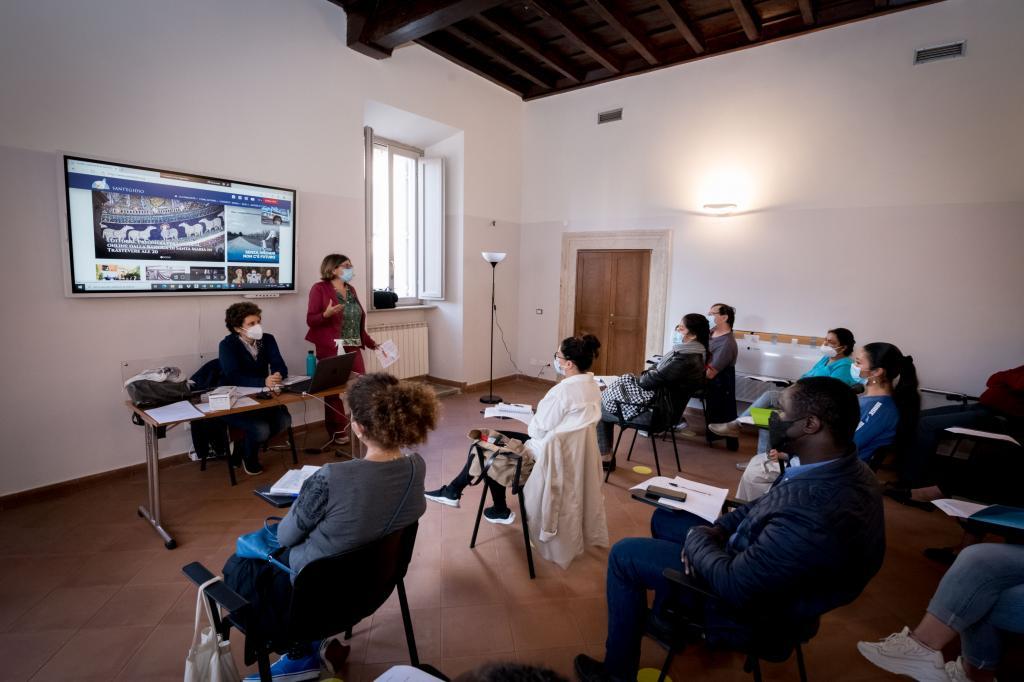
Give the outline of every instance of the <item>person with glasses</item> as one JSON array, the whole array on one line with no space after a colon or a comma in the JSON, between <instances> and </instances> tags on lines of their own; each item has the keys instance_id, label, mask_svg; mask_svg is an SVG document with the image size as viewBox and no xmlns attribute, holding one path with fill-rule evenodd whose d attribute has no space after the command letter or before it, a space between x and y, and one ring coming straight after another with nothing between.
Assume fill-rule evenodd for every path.
<instances>
[{"instance_id":1,"label":"person with glasses","mask_svg":"<svg viewBox=\"0 0 1024 682\"><path fill-rule=\"evenodd\" d=\"M619 414L635 423L650 423L653 414L645 405L660 404L668 411L672 424L680 418L690 397L704 385L704 374L709 342L709 323L702 314L692 313L684 316L676 326L673 335L673 348L656 365L637 376L625 375L610 385L601 398L602 418L597 425L598 443L605 469L613 472L616 467L613 445L614 426L619 420Z\"/></svg>"},{"instance_id":2,"label":"person with glasses","mask_svg":"<svg viewBox=\"0 0 1024 682\"><path fill-rule=\"evenodd\" d=\"M822 358L800 378L816 376L829 376L840 380L852 387L859 385L859 381L852 376L850 369L853 363L852 355L856 345L854 334L848 329L840 327L828 330L824 342L819 348ZM778 409L782 389L775 389L762 392L739 417L750 416L750 410L754 408ZM738 437L740 433L740 424L737 419L729 422L709 424L708 428L712 433L725 437ZM764 452L763 446L766 441L759 444L759 452Z\"/></svg>"},{"instance_id":3,"label":"person with glasses","mask_svg":"<svg viewBox=\"0 0 1024 682\"><path fill-rule=\"evenodd\" d=\"M707 385L705 390L706 420L708 424L730 422L737 419L735 396L735 366L738 355L738 347L733 334L736 311L734 307L723 303L718 303L711 305L707 317L711 328L710 351L710 361L706 370ZM739 445L737 436L725 436L729 450L737 450ZM709 431L707 435L709 441L720 436Z\"/></svg>"},{"instance_id":4,"label":"person with glasses","mask_svg":"<svg viewBox=\"0 0 1024 682\"><path fill-rule=\"evenodd\" d=\"M587 335L565 338L555 353L552 364L556 372L562 378L539 402L526 434L507 431L500 432L504 437L523 441L523 474L527 473L535 459L534 450L540 451L543 441L558 428L577 421L584 422L595 419L600 410L600 390L589 369L599 352L600 342L594 335ZM462 492L470 483L472 476L471 472L476 456L471 452L462 471L449 483L438 489L425 492L426 499L449 506L459 507ZM516 517L506 503L506 487L502 482L492 479L490 471L485 482L495 504L484 510L484 519L495 524L511 524Z\"/></svg>"}]
</instances>

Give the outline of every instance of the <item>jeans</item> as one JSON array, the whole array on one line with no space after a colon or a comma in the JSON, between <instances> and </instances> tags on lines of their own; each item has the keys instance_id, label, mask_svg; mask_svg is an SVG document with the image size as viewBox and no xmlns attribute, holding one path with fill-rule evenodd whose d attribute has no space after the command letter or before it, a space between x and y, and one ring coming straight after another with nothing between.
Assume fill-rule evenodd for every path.
<instances>
[{"instance_id":1,"label":"jeans","mask_svg":"<svg viewBox=\"0 0 1024 682\"><path fill-rule=\"evenodd\" d=\"M282 406L277 406L259 410L227 415L221 418L230 427L243 430L245 435L242 445L244 461L250 463L258 463L260 447L272 437L288 429L291 424L291 417L286 407Z\"/></svg>"},{"instance_id":2,"label":"jeans","mask_svg":"<svg viewBox=\"0 0 1024 682\"><path fill-rule=\"evenodd\" d=\"M985 427L992 418L992 411L978 403L967 406L954 405L926 410L920 413L914 445L900 461L900 478L912 487L922 487L934 482L929 469L929 462L935 453L940 436L946 428L957 426L971 428Z\"/></svg>"},{"instance_id":3,"label":"jeans","mask_svg":"<svg viewBox=\"0 0 1024 682\"><path fill-rule=\"evenodd\" d=\"M644 633L648 610L647 603L647 590L655 590L655 609L656 614L670 587L662 573L665 568L681 569L682 541L691 527L708 524L704 519L685 512L670 512L658 509L652 518L652 538L626 538L615 544L610 552L606 583L606 598L608 606L608 633L604 665L608 673L618 680L633 682L639 664L641 640ZM684 593L682 608L687 609L686 599L690 596ZM700 613L694 613L694 618L700 618ZM693 603L693 612L699 608Z\"/></svg>"},{"instance_id":4,"label":"jeans","mask_svg":"<svg viewBox=\"0 0 1024 682\"><path fill-rule=\"evenodd\" d=\"M618 421L618 416L609 412L602 406L602 418L596 424L599 450L602 455L606 455L611 453L614 445L614 428ZM629 420L630 422L638 425L649 424L652 415L649 411Z\"/></svg>"},{"instance_id":5,"label":"jeans","mask_svg":"<svg viewBox=\"0 0 1024 682\"><path fill-rule=\"evenodd\" d=\"M504 512L509 510L506 497L506 487L488 477L484 477L484 482L492 497L495 509L499 512ZM470 470L473 460L477 457L475 449L470 452L465 465L458 475L447 486L458 495L469 485L471 480ZM529 439L529 434L509 431L497 431L508 438L518 440L524 443Z\"/></svg>"},{"instance_id":6,"label":"jeans","mask_svg":"<svg viewBox=\"0 0 1024 682\"><path fill-rule=\"evenodd\" d=\"M929 613L960 634L963 656L973 667L991 670L997 666L1002 654L1002 631L1024 634L1024 546L1018 545L989 543L970 546L962 550L954 563L943 577L927 609Z\"/></svg>"}]
</instances>

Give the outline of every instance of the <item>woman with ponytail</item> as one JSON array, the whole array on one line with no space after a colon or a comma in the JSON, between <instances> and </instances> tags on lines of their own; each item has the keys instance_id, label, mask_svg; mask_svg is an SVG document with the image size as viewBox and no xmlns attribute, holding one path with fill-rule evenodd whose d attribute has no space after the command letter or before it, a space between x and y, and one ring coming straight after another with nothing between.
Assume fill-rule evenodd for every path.
<instances>
[{"instance_id":1,"label":"woman with ponytail","mask_svg":"<svg viewBox=\"0 0 1024 682\"><path fill-rule=\"evenodd\" d=\"M365 444L368 452L363 458L325 464L303 483L299 495L280 524L276 535L284 551L277 559L292 569L291 575L262 559L243 558L232 554L223 569L225 583L250 602L259 621L260 633L273 641L284 641L275 636L284 627L295 576L312 561L356 548L415 523L425 511L423 496L425 463L418 453L403 453L403 448L426 442L428 433L437 426L440 405L433 391L423 384L401 381L390 375L375 372L358 378L347 393L353 431ZM297 645L270 667L273 679L319 680L321 659L337 673L348 651L335 639ZM245 678L259 680L258 675Z\"/></svg>"},{"instance_id":2,"label":"woman with ponytail","mask_svg":"<svg viewBox=\"0 0 1024 682\"><path fill-rule=\"evenodd\" d=\"M534 451L539 451L547 437L560 427L566 430L575 422L596 419L600 409L601 392L589 370L602 345L594 335L586 334L564 339L554 354L552 366L562 379L539 402L526 434L507 431L496 432L503 436L523 442L523 472L529 472L535 459ZM470 484L476 457L471 452L462 471L450 483L424 494L428 500L459 508L462 491ZM500 480L502 476L491 473L484 480L495 504L484 510L484 518L494 524L511 524L515 516L506 503L506 485L512 482ZM491 434L482 431L481 439Z\"/></svg>"}]
</instances>

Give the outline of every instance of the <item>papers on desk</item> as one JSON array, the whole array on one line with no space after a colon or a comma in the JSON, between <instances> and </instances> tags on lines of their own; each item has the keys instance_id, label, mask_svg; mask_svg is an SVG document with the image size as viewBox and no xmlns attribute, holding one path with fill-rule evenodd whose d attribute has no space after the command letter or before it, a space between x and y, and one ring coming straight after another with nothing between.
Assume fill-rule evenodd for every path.
<instances>
[{"instance_id":1,"label":"papers on desk","mask_svg":"<svg viewBox=\"0 0 1024 682\"><path fill-rule=\"evenodd\" d=\"M951 499L941 499L931 501L936 506L950 516L1016 529L1024 530L1024 509L1003 505L985 505L967 501Z\"/></svg>"},{"instance_id":2,"label":"papers on desk","mask_svg":"<svg viewBox=\"0 0 1024 682\"><path fill-rule=\"evenodd\" d=\"M239 386L234 388L234 393L237 395L244 396L253 395L261 392L265 390L265 387L247 387Z\"/></svg>"},{"instance_id":3,"label":"papers on desk","mask_svg":"<svg viewBox=\"0 0 1024 682\"><path fill-rule=\"evenodd\" d=\"M180 401L171 404L147 410L144 411L148 416L159 424L165 424L175 422L187 421L199 418L204 415L198 410L188 401Z\"/></svg>"},{"instance_id":4,"label":"papers on desk","mask_svg":"<svg viewBox=\"0 0 1024 682\"><path fill-rule=\"evenodd\" d=\"M533 417L533 407L527 404L511 404L499 403L496 405L485 409L484 414L485 418L508 418L517 420L527 425L529 425Z\"/></svg>"},{"instance_id":5,"label":"papers on desk","mask_svg":"<svg viewBox=\"0 0 1024 682\"><path fill-rule=\"evenodd\" d=\"M258 401L245 396L237 398L232 405L231 409L259 405ZM207 414L218 411L211 408L210 403L204 402L194 406L200 412L203 414ZM254 392L259 392L260 389ZM201 414L197 416L202 416Z\"/></svg>"},{"instance_id":6,"label":"papers on desk","mask_svg":"<svg viewBox=\"0 0 1024 682\"><path fill-rule=\"evenodd\" d=\"M1020 446L1019 442L1010 436L1003 434L960 427L949 427L944 430L950 433L972 437L1005 441Z\"/></svg>"},{"instance_id":7,"label":"papers on desk","mask_svg":"<svg viewBox=\"0 0 1024 682\"><path fill-rule=\"evenodd\" d=\"M272 495L289 495L298 496L304 481L321 469L321 466L306 465L299 469L294 469L289 471L270 487L269 492Z\"/></svg>"},{"instance_id":8,"label":"papers on desk","mask_svg":"<svg viewBox=\"0 0 1024 682\"><path fill-rule=\"evenodd\" d=\"M656 476L635 486L629 490L640 492L646 492L647 488L653 485L660 487L675 488L687 494L686 500L682 502L665 498L659 498L658 503L663 506L674 509L683 510L694 514L712 523L720 516L723 505L728 494L728 489L718 488L679 477L671 478L660 476Z\"/></svg>"},{"instance_id":9,"label":"papers on desk","mask_svg":"<svg viewBox=\"0 0 1024 682\"><path fill-rule=\"evenodd\" d=\"M391 338L378 345L374 352L382 368L387 368L399 359L399 353L396 345Z\"/></svg>"}]
</instances>

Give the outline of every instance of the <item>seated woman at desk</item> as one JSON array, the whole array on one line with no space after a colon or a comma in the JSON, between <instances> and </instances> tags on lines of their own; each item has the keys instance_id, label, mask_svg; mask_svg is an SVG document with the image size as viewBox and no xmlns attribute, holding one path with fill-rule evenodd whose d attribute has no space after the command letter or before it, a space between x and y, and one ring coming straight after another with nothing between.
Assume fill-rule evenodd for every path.
<instances>
[{"instance_id":1,"label":"seated woman at desk","mask_svg":"<svg viewBox=\"0 0 1024 682\"><path fill-rule=\"evenodd\" d=\"M916 423L920 405L916 369L910 356L904 356L895 345L881 342L867 344L856 352L850 374L866 386L859 398L861 419L853 436L860 460L868 461L880 447L892 444L897 439L897 431L902 427L906 433ZM780 474L780 468L776 462L780 458L789 460L772 431L779 427L775 427L761 433L767 435L766 452L754 456L747 465L737 489L737 498L751 501L765 494ZM799 465L799 460L790 462L790 466ZM789 424L782 422L779 426L788 428Z\"/></svg>"},{"instance_id":2,"label":"seated woman at desk","mask_svg":"<svg viewBox=\"0 0 1024 682\"><path fill-rule=\"evenodd\" d=\"M852 355L856 345L853 333L848 329L840 327L828 330L820 350L822 357L813 367L800 377L829 376L838 379L851 386L856 386L859 382L851 375ZM749 417L751 408L765 408L778 409L782 389L773 389L762 392L740 416ZM740 435L739 420L709 425L708 429L719 436L736 437Z\"/></svg>"},{"instance_id":3,"label":"seated woman at desk","mask_svg":"<svg viewBox=\"0 0 1024 682\"><path fill-rule=\"evenodd\" d=\"M531 451L533 440L543 440L558 427L570 421L583 421L596 417L600 409L600 390L592 375L588 371L599 351L600 341L593 335L565 338L554 356L552 364L557 374L564 378L547 392L538 404L534 415L528 426L528 435L512 432L501 432L506 436L524 441L523 456L523 471L531 469L534 458ZM440 488L425 493L426 499L453 507L459 507L462 492L470 483L475 455L471 453L462 471L449 483ZM511 524L516 516L507 506L505 485L489 477L484 479L495 505L484 510L484 518L494 524Z\"/></svg>"},{"instance_id":4,"label":"seated woman at desk","mask_svg":"<svg viewBox=\"0 0 1024 682\"><path fill-rule=\"evenodd\" d=\"M264 332L261 325L261 309L250 301L232 304L226 311L225 324L230 333L219 343L219 358L223 386L265 387L269 390L278 389L288 370L273 336ZM243 430L246 435L242 444L241 465L247 474L255 475L263 472L259 459L259 452L261 445L290 426L291 418L286 406L278 406L226 415L220 418L231 427Z\"/></svg>"},{"instance_id":5,"label":"seated woman at desk","mask_svg":"<svg viewBox=\"0 0 1024 682\"><path fill-rule=\"evenodd\" d=\"M612 450L614 427L619 420L618 409L622 410L623 417L634 422L650 421L651 413L638 406L650 403L660 396L664 396L673 424L681 416L690 397L704 385L705 362L708 355L710 326L706 317L695 312L684 316L674 330L672 350L655 365L637 376L626 375L610 385L602 397L602 419L597 425L598 442L605 468L613 472L617 468Z\"/></svg>"},{"instance_id":6,"label":"seated woman at desk","mask_svg":"<svg viewBox=\"0 0 1024 682\"><path fill-rule=\"evenodd\" d=\"M304 482L299 495L278 527L278 538L285 552L277 558L298 574L311 562L356 548L415 523L426 509L423 493L425 462L418 453L403 454L402 448L422 443L438 422L439 404L434 392L422 384L401 381L390 375L375 373L358 378L347 393L353 431L368 448L364 458L326 464ZM287 618L294 577L261 559L248 559L232 555L223 568L225 583L252 604L261 630L273 638ZM321 642L311 642L287 653L270 667L274 680L319 680L320 660L337 671L348 652L335 638ZM258 674L245 680L259 680Z\"/></svg>"}]
</instances>

